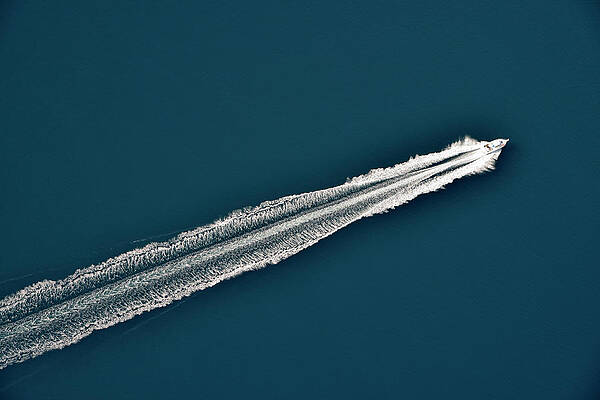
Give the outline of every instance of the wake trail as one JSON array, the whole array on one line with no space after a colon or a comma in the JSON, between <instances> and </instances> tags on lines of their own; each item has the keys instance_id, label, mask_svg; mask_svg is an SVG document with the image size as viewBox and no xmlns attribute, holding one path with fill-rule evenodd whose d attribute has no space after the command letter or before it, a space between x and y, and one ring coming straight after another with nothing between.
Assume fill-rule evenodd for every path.
<instances>
[{"instance_id":1,"label":"wake trail","mask_svg":"<svg viewBox=\"0 0 600 400\"><path fill-rule=\"evenodd\" d=\"M422 194L440 189L455 179L492 169L500 151L491 153L482 147L486 143L466 138L439 152L416 157L390 168L372 170L368 173L348 180L344 184L327 189L285 197L233 212L226 218L181 234L166 242L150 244L95 265L75 271L70 277L57 281L41 281L0 300L0 369L14 363L24 361L50 350L70 345L93 332L132 318L136 315L168 304L244 272L276 263L308 247L358 219L390 210Z\"/></svg>"}]
</instances>

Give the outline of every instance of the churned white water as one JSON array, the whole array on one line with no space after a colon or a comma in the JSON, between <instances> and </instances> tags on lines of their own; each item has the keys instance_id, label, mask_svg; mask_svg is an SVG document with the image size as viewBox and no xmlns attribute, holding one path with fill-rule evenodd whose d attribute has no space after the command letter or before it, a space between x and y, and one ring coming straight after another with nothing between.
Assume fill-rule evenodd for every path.
<instances>
[{"instance_id":1,"label":"churned white water","mask_svg":"<svg viewBox=\"0 0 600 400\"><path fill-rule=\"evenodd\" d=\"M492 169L501 150L490 153L484 143L466 137L442 151L415 157L394 167L373 170L336 187L285 197L235 211L225 218L181 234L165 242L153 243L117 256L99 264L80 269L62 280L38 282L0 300L0 369L14 363L21 362L50 350L65 347L98 330L132 318L136 315L168 304L244 272L276 263L310 246L354 221L392 209L422 194L438 190L456 179Z\"/></svg>"}]
</instances>

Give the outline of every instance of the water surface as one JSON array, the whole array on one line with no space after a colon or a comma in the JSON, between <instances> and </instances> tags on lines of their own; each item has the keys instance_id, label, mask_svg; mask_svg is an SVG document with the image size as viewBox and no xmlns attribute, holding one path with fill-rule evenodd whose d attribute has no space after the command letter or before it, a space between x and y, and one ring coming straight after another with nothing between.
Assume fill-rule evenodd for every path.
<instances>
[{"instance_id":1,"label":"water surface","mask_svg":"<svg viewBox=\"0 0 600 400\"><path fill-rule=\"evenodd\" d=\"M40 4L8 1L0 5L0 155L1 219L0 296L44 278L59 279L82 267L143 244L144 239L205 224L237 208L286 195L332 186L370 169L402 162L413 154L433 152L467 133L479 139L512 138L492 174L465 179L385 215L363 220L277 266L238 277L166 309L155 311L87 338L78 344L0 371L1 399L75 398L164 398L172 395L208 398L404 397L411 398L593 398L599 394L600 340L598 272L594 243L598 232L600 97L600 10L594 4L576 1L405 3L399 2L283 5L278 2L223 2L153 5L144 2Z\"/></svg>"}]
</instances>

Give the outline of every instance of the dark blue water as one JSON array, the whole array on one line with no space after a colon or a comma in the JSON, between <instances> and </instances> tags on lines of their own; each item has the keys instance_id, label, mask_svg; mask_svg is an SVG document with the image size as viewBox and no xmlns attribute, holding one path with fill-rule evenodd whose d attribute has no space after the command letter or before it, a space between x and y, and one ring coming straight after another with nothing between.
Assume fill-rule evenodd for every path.
<instances>
[{"instance_id":1,"label":"dark blue water","mask_svg":"<svg viewBox=\"0 0 600 400\"><path fill-rule=\"evenodd\" d=\"M599 228L600 68L600 6L593 1L539 1L523 2L300 2L296 5L274 2L25 2L0 2L0 296L45 278L57 279L143 243L133 241L205 224L237 208L284 195L328 187L373 168L395 164L416 153L436 151L466 133L480 139L511 137L493 173L462 180L394 211L358 222L281 264L228 281L166 309L157 310L84 339L81 343L0 371L0 399L263 398L585 399L600 396L600 272L596 257Z\"/></svg>"}]
</instances>

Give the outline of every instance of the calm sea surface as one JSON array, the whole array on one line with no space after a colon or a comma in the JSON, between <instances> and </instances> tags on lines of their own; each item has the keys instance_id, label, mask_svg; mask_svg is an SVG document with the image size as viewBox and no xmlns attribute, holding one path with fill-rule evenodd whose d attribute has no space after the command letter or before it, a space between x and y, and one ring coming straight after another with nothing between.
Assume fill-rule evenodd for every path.
<instances>
[{"instance_id":1,"label":"calm sea surface","mask_svg":"<svg viewBox=\"0 0 600 400\"><path fill-rule=\"evenodd\" d=\"M286 195L340 184L345 178L439 149L467 133L478 139L511 138L493 173L462 180L385 215L362 220L279 265L238 277L176 304L97 333L72 346L0 371L0 399L330 398L485 399L591 399L600 396L600 272L597 255L600 226L600 6L593 1L299 2L295 5L279 1L127 2L0 2L0 297L42 279L59 279L82 267L224 216L231 210Z\"/></svg>"}]
</instances>

